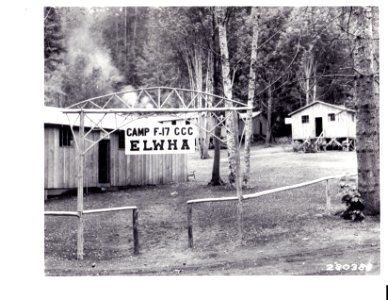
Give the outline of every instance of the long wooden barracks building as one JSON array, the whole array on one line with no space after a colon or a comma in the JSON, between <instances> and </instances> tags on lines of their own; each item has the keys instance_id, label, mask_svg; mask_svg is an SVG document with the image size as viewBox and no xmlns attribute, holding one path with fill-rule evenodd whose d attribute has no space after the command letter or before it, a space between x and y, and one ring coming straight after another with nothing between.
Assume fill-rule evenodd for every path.
<instances>
[{"instance_id":1,"label":"long wooden barracks building","mask_svg":"<svg viewBox=\"0 0 388 300\"><path fill-rule=\"evenodd\" d=\"M182 182L187 181L187 154L164 154L142 155L125 155L124 130L114 132L91 148L85 155L84 182L84 188L120 187L153 184L165 184L173 182ZM68 119L59 108L44 107L44 181L45 195L59 194L71 189L77 188L78 161L74 138L70 128ZM106 131L113 130L115 120L107 115L103 126ZM95 141L99 140L102 134L101 130L97 129L91 132L87 139ZM85 119L85 131L91 128L91 123ZM165 120L161 117L155 117L159 121L172 122L170 118ZM74 127L75 138L78 138L78 127Z\"/></svg>"}]
</instances>

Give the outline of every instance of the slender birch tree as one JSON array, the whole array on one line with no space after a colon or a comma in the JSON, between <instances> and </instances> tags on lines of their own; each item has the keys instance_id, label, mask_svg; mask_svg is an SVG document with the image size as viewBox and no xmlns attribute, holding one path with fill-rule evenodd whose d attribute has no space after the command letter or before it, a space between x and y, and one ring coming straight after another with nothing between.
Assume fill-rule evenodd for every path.
<instances>
[{"instance_id":1,"label":"slender birch tree","mask_svg":"<svg viewBox=\"0 0 388 300\"><path fill-rule=\"evenodd\" d=\"M253 107L255 92L256 71L257 53L258 34L259 34L258 18L259 16L257 7L252 7L250 19L252 28L251 52L250 67L248 83L248 106ZM247 112L245 128L245 137L244 160L244 164L243 183L246 184L248 183L250 170L250 147L252 132L252 110L248 110Z\"/></svg>"},{"instance_id":2,"label":"slender birch tree","mask_svg":"<svg viewBox=\"0 0 388 300\"><path fill-rule=\"evenodd\" d=\"M216 7L215 10L216 20L218 29L220 50L221 58L222 80L225 98L232 99L232 83L230 73L229 54L227 42L226 21L226 7ZM234 142L234 133L239 129L235 127L236 122L235 117L236 113L231 116L227 111L226 120L227 141L229 169L228 179L230 184L234 184L236 179L236 145ZM232 102L227 102L225 107L232 107Z\"/></svg>"},{"instance_id":3,"label":"slender birch tree","mask_svg":"<svg viewBox=\"0 0 388 300\"><path fill-rule=\"evenodd\" d=\"M238 199L237 210L238 230L240 241L243 242L243 222L242 183L240 173L240 157L238 137L238 116L237 111L225 112L232 115L227 117L226 121L229 169L229 174L228 178L231 185L235 184ZM222 77L225 96L229 99L232 99L232 83L230 75L229 55L227 42L226 25L226 9L222 7L216 7L215 11L218 28L221 59ZM232 107L232 103L228 101L225 107Z\"/></svg>"}]
</instances>

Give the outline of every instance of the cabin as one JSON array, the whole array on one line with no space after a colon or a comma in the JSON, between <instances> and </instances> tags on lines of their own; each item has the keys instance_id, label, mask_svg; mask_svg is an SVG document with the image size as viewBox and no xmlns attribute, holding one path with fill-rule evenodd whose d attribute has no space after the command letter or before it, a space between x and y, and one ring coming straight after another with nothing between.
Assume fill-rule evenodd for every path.
<instances>
[{"instance_id":1,"label":"cabin","mask_svg":"<svg viewBox=\"0 0 388 300\"><path fill-rule=\"evenodd\" d=\"M261 139L265 139L266 132L267 128L267 121L261 111L252 112L252 141L257 141ZM238 124L239 139L243 138L244 141L245 133L244 128L246 123L247 113L239 113L238 116L239 117ZM216 124L217 124L218 120L214 118L211 118L209 128L215 128ZM226 128L223 126L221 129L221 137L223 140L226 136ZM210 137L210 144L209 146L212 150L213 146L213 137ZM221 145L222 148L226 148L226 145Z\"/></svg>"},{"instance_id":2,"label":"cabin","mask_svg":"<svg viewBox=\"0 0 388 300\"><path fill-rule=\"evenodd\" d=\"M341 148L345 145L348 149L350 146L354 147L356 136L356 120L355 111L344 106L340 106L331 104L319 100L313 102L290 113L288 118L285 119L285 123L292 125L292 140L295 141L304 143L307 141L318 142L322 144L326 147L330 145L335 145Z\"/></svg>"},{"instance_id":3,"label":"cabin","mask_svg":"<svg viewBox=\"0 0 388 300\"><path fill-rule=\"evenodd\" d=\"M142 155L125 155L124 130L118 130L99 142L85 154L84 183L85 189L92 188L126 187L131 186L163 184L185 182L188 174L187 165L187 154L164 154ZM68 119L59 108L44 107L44 183L45 195L57 195L77 187L78 161L74 138L70 128ZM106 132L115 129L115 117L107 115L102 126ZM103 133L100 129L94 129L87 138L93 141L98 141ZM92 127L91 121L85 118L85 133ZM78 139L78 127L74 126L74 134ZM153 117L157 122L159 117ZM100 118L97 114L94 118ZM165 122L162 116L161 121Z\"/></svg>"},{"instance_id":4,"label":"cabin","mask_svg":"<svg viewBox=\"0 0 388 300\"><path fill-rule=\"evenodd\" d=\"M266 139L265 138L267 127L267 119L266 119L261 111L255 111L257 112L252 112L252 140L255 141L262 139ZM247 113L239 113L239 120L238 124L239 128L239 136L241 139L241 136L245 136L244 129L245 124L247 116Z\"/></svg>"}]
</instances>

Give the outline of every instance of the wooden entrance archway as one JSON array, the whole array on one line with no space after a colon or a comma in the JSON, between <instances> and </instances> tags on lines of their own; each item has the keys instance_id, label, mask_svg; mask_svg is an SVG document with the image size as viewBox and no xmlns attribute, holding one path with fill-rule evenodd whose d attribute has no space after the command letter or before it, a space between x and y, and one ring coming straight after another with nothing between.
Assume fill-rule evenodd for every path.
<instances>
[{"instance_id":1,"label":"wooden entrance archway","mask_svg":"<svg viewBox=\"0 0 388 300\"><path fill-rule=\"evenodd\" d=\"M176 116L184 120L191 119L195 114L198 118L213 117L216 121L216 125L210 129L201 127L200 122L196 124L200 130L204 130L214 138L219 139L212 131L218 126L224 126L227 132L226 144L230 147L236 147L236 178L235 182L237 195L239 202L239 218L242 219L242 186L240 170L239 140L238 133L238 111L247 112L252 112L252 108L243 102L204 92L185 89L165 87L153 87L134 90L122 91L88 99L74 104L62 110L68 118L70 127L74 137L78 158L77 197L78 226L77 241L77 258L82 260L84 255L83 221L84 203L84 173L85 155L89 150L114 132L127 126L133 121L160 114L167 114ZM92 140L88 138L94 129L99 129L102 133L100 139ZM110 122L112 130L107 131L104 127L105 122ZM74 132L74 126L79 127L78 140ZM85 133L85 121L89 129Z\"/></svg>"}]
</instances>

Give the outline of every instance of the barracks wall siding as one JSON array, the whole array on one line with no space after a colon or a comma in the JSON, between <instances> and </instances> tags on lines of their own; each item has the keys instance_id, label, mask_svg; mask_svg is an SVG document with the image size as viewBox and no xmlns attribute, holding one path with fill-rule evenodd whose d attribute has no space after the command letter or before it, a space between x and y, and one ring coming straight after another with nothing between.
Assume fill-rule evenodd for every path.
<instances>
[{"instance_id":1,"label":"barracks wall siding","mask_svg":"<svg viewBox=\"0 0 388 300\"><path fill-rule=\"evenodd\" d=\"M154 184L167 184L173 182L182 182L187 181L187 154L181 154L139 155L125 156L125 149L119 149L118 144L119 139L117 133L113 133L110 137L110 186L117 186L141 185ZM45 189L68 189L77 187L78 158L75 145L66 147L60 147L59 139L60 133L60 125L44 125L44 181ZM99 187L98 168L99 164L98 149L99 145L97 144L85 155L84 182L85 187ZM94 131L87 137L94 142L100 138L100 131ZM78 137L78 130L75 129L76 140ZM89 143L85 142L86 148Z\"/></svg>"}]
</instances>

